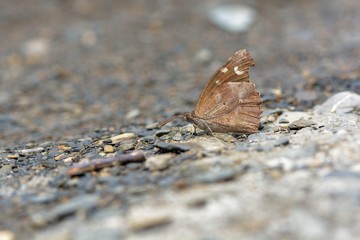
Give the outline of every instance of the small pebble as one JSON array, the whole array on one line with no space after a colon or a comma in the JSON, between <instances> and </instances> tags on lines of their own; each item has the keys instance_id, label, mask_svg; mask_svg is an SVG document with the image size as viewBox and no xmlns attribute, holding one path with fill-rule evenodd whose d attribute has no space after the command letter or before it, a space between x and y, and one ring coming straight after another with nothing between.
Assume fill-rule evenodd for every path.
<instances>
[{"instance_id":1,"label":"small pebble","mask_svg":"<svg viewBox=\"0 0 360 240\"><path fill-rule=\"evenodd\" d=\"M208 63L212 60L213 56L213 52L208 49L204 48L205 49L201 49L196 53L195 60L199 62L204 64Z\"/></svg>"},{"instance_id":2,"label":"small pebble","mask_svg":"<svg viewBox=\"0 0 360 240\"><path fill-rule=\"evenodd\" d=\"M205 188L201 189L196 188L183 192L180 196L181 199L187 206L192 207L199 207L205 205L211 196L211 194L205 190L207 189Z\"/></svg>"},{"instance_id":3,"label":"small pebble","mask_svg":"<svg viewBox=\"0 0 360 240\"><path fill-rule=\"evenodd\" d=\"M127 168L131 170L139 169L144 165L141 163L128 163L127 165L126 163L126 168Z\"/></svg>"},{"instance_id":4,"label":"small pebble","mask_svg":"<svg viewBox=\"0 0 360 240\"><path fill-rule=\"evenodd\" d=\"M57 146L58 150L65 152L66 151L71 151L72 149L72 147L71 146L63 145L59 145Z\"/></svg>"},{"instance_id":5,"label":"small pebble","mask_svg":"<svg viewBox=\"0 0 360 240\"><path fill-rule=\"evenodd\" d=\"M145 230L147 229L165 225L165 224L169 224L172 220L171 212L166 208L162 206L160 207L152 207L146 206L148 207L134 207L131 209L127 219L127 223L130 229L134 231L138 231Z\"/></svg>"},{"instance_id":6,"label":"small pebble","mask_svg":"<svg viewBox=\"0 0 360 240\"><path fill-rule=\"evenodd\" d=\"M176 133L172 138L172 140L177 141L181 141L182 139L182 135L180 133Z\"/></svg>"},{"instance_id":7,"label":"small pebble","mask_svg":"<svg viewBox=\"0 0 360 240\"><path fill-rule=\"evenodd\" d=\"M277 117L278 116L272 115L268 116L266 118L267 123L268 122L272 122L276 121Z\"/></svg>"},{"instance_id":8,"label":"small pebble","mask_svg":"<svg viewBox=\"0 0 360 240\"><path fill-rule=\"evenodd\" d=\"M66 157L66 154L64 153L59 155L58 155L54 157L54 160L58 161Z\"/></svg>"},{"instance_id":9,"label":"small pebble","mask_svg":"<svg viewBox=\"0 0 360 240\"><path fill-rule=\"evenodd\" d=\"M107 153L114 153L115 151L114 147L110 145L105 145L104 148L104 152Z\"/></svg>"},{"instance_id":10,"label":"small pebble","mask_svg":"<svg viewBox=\"0 0 360 240\"><path fill-rule=\"evenodd\" d=\"M248 136L248 142L252 143L255 142L260 142L265 141L270 139L270 137L266 134L262 132L258 132L260 133L255 133Z\"/></svg>"},{"instance_id":11,"label":"small pebble","mask_svg":"<svg viewBox=\"0 0 360 240\"><path fill-rule=\"evenodd\" d=\"M53 142L47 141L48 142L44 142L40 144L39 143L39 147L45 147L43 148L51 147L53 144Z\"/></svg>"},{"instance_id":12,"label":"small pebble","mask_svg":"<svg viewBox=\"0 0 360 240\"><path fill-rule=\"evenodd\" d=\"M43 147L36 147L38 148L27 149L17 150L16 152L20 154L29 154L41 152L45 150Z\"/></svg>"},{"instance_id":13,"label":"small pebble","mask_svg":"<svg viewBox=\"0 0 360 240\"><path fill-rule=\"evenodd\" d=\"M165 143L163 142L159 142L154 145L163 151L166 152L183 152L188 151L191 149L187 146L178 144Z\"/></svg>"},{"instance_id":14,"label":"small pebble","mask_svg":"<svg viewBox=\"0 0 360 240\"><path fill-rule=\"evenodd\" d=\"M125 151L133 150L135 147L136 142L131 140L129 141L127 140L122 143L121 144L119 148L120 150Z\"/></svg>"},{"instance_id":15,"label":"small pebble","mask_svg":"<svg viewBox=\"0 0 360 240\"><path fill-rule=\"evenodd\" d=\"M6 156L6 158L11 159L18 159L19 157L19 155L17 154L10 154Z\"/></svg>"},{"instance_id":16,"label":"small pebble","mask_svg":"<svg viewBox=\"0 0 360 240\"><path fill-rule=\"evenodd\" d=\"M155 136L160 137L167 134L171 132L171 129L169 128L163 128L155 132Z\"/></svg>"},{"instance_id":17,"label":"small pebble","mask_svg":"<svg viewBox=\"0 0 360 240\"><path fill-rule=\"evenodd\" d=\"M63 159L63 162L66 163L72 163L74 161L75 157L73 156Z\"/></svg>"},{"instance_id":18,"label":"small pebble","mask_svg":"<svg viewBox=\"0 0 360 240\"><path fill-rule=\"evenodd\" d=\"M232 169L226 168L215 168L205 173L201 174L198 175L194 177L195 182L208 183L212 183L226 181L233 179L236 175L236 171Z\"/></svg>"},{"instance_id":19,"label":"small pebble","mask_svg":"<svg viewBox=\"0 0 360 240\"><path fill-rule=\"evenodd\" d=\"M12 168L12 166L10 165L3 165L0 169L0 176L2 175L6 175L11 172Z\"/></svg>"},{"instance_id":20,"label":"small pebble","mask_svg":"<svg viewBox=\"0 0 360 240\"><path fill-rule=\"evenodd\" d=\"M15 240L16 238L15 239L15 234L13 232L5 230L1 230L3 231L0 231L0 240Z\"/></svg>"},{"instance_id":21,"label":"small pebble","mask_svg":"<svg viewBox=\"0 0 360 240\"><path fill-rule=\"evenodd\" d=\"M107 139L103 139L99 141L99 145L105 144L103 143L110 141L108 142L114 144L118 143L122 142L122 141L136 138L136 135L133 133L122 133L124 134L117 135Z\"/></svg>"},{"instance_id":22,"label":"small pebble","mask_svg":"<svg viewBox=\"0 0 360 240\"><path fill-rule=\"evenodd\" d=\"M99 196L95 195L87 195L83 196L79 196L72 199L60 205L55 206L54 208L45 210L40 212L38 212L31 216L33 223L37 226L44 226L60 218L74 213L78 211L83 211L91 209L97 206L99 202Z\"/></svg>"},{"instance_id":23,"label":"small pebble","mask_svg":"<svg viewBox=\"0 0 360 240\"><path fill-rule=\"evenodd\" d=\"M289 120L285 118L281 118L277 121L280 123L289 123Z\"/></svg>"},{"instance_id":24,"label":"small pebble","mask_svg":"<svg viewBox=\"0 0 360 240\"><path fill-rule=\"evenodd\" d=\"M140 116L141 113L139 109L135 108L137 109L133 109L131 110L125 115L125 119L128 120L134 119Z\"/></svg>"},{"instance_id":25,"label":"small pebble","mask_svg":"<svg viewBox=\"0 0 360 240\"><path fill-rule=\"evenodd\" d=\"M55 201L58 197L59 195L55 193L40 193L36 194L28 194L22 197L22 201L25 203L31 203L42 204L46 204Z\"/></svg>"},{"instance_id":26,"label":"small pebble","mask_svg":"<svg viewBox=\"0 0 360 240\"><path fill-rule=\"evenodd\" d=\"M27 63L32 64L40 62L42 62L44 58L49 53L50 47L50 42L48 39L44 38L37 38L29 40L23 44L23 48L22 49L24 54L26 58Z\"/></svg>"},{"instance_id":27,"label":"small pebble","mask_svg":"<svg viewBox=\"0 0 360 240\"><path fill-rule=\"evenodd\" d=\"M287 136L283 136L285 137L281 137L273 141L275 142L273 143L275 147L278 146L288 145L290 142L290 138Z\"/></svg>"},{"instance_id":28,"label":"small pebble","mask_svg":"<svg viewBox=\"0 0 360 240\"><path fill-rule=\"evenodd\" d=\"M155 142L155 137L151 135L147 136L146 136L142 139L145 141L151 144Z\"/></svg>"},{"instance_id":29,"label":"small pebble","mask_svg":"<svg viewBox=\"0 0 360 240\"><path fill-rule=\"evenodd\" d=\"M146 159L145 165L148 169L152 171L161 170L168 168L170 161L175 155L170 153L168 154L161 154L152 156Z\"/></svg>"},{"instance_id":30,"label":"small pebble","mask_svg":"<svg viewBox=\"0 0 360 240\"><path fill-rule=\"evenodd\" d=\"M289 124L289 129L293 130L297 130L315 125L315 123L313 121L307 120L303 118L300 119L295 121Z\"/></svg>"},{"instance_id":31,"label":"small pebble","mask_svg":"<svg viewBox=\"0 0 360 240\"><path fill-rule=\"evenodd\" d=\"M188 142L192 144L196 144L198 146L202 148L203 153L208 154L219 153L227 148L232 145L225 142L222 138L227 135L223 135L220 133L216 133L217 134L214 136L219 136L219 138L211 137L197 137L190 140ZM221 139L223 140L219 140L219 139Z\"/></svg>"}]
</instances>

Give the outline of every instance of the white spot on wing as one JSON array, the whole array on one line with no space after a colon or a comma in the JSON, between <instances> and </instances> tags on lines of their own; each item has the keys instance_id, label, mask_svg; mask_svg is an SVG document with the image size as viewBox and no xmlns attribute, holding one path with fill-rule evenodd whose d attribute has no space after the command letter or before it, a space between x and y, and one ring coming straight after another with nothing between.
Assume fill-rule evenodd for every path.
<instances>
[{"instance_id":1,"label":"white spot on wing","mask_svg":"<svg viewBox=\"0 0 360 240\"><path fill-rule=\"evenodd\" d=\"M225 67L221 69L221 71L222 73L226 73L228 70L229 69Z\"/></svg>"},{"instance_id":2,"label":"white spot on wing","mask_svg":"<svg viewBox=\"0 0 360 240\"><path fill-rule=\"evenodd\" d=\"M218 80L217 80L214 82L218 85L220 85L220 81Z\"/></svg>"},{"instance_id":3,"label":"white spot on wing","mask_svg":"<svg viewBox=\"0 0 360 240\"><path fill-rule=\"evenodd\" d=\"M235 74L240 75L244 74L244 71L238 69L240 68L237 66L235 66L234 69Z\"/></svg>"}]
</instances>

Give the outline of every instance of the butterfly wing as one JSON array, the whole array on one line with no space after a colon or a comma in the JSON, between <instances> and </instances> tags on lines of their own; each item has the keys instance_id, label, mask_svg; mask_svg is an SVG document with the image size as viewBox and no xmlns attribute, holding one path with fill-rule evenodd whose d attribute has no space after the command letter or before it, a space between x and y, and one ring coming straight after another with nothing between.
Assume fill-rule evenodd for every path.
<instances>
[{"instance_id":1,"label":"butterfly wing","mask_svg":"<svg viewBox=\"0 0 360 240\"><path fill-rule=\"evenodd\" d=\"M199 98L193 115L206 121L213 132L237 132L250 133L257 132L259 124L261 111L260 107L261 103L260 94L256 89L254 84L249 82L249 68L255 64L250 54L245 50L240 50L230 57L228 61L220 68L216 71L207 84Z\"/></svg>"},{"instance_id":2,"label":"butterfly wing","mask_svg":"<svg viewBox=\"0 0 360 240\"><path fill-rule=\"evenodd\" d=\"M219 99L218 92L221 91L221 86L228 82L249 82L249 68L255 65L254 61L247 50L243 49L233 54L224 65L219 68L210 79L206 85L199 98L194 111L195 115L202 117L206 117L206 113L208 112L208 107L204 106L210 106L210 108L217 106L222 99Z\"/></svg>"},{"instance_id":3,"label":"butterfly wing","mask_svg":"<svg viewBox=\"0 0 360 240\"><path fill-rule=\"evenodd\" d=\"M256 89L254 83L242 82L231 82L223 84L225 85L220 88L217 94L219 97L219 103L205 113L206 117L205 119L213 132L232 132L253 133L258 131L260 121L261 109L261 100L259 92Z\"/></svg>"}]
</instances>

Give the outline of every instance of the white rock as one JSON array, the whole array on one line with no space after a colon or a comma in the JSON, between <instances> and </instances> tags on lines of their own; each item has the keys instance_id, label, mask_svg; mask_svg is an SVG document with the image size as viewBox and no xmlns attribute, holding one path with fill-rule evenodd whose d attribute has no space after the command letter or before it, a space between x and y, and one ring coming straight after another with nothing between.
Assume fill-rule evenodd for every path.
<instances>
[{"instance_id":1,"label":"white rock","mask_svg":"<svg viewBox=\"0 0 360 240\"><path fill-rule=\"evenodd\" d=\"M315 112L320 114L329 112L332 113L348 113L353 112L360 111L360 95L357 94L353 92L348 91L344 91L333 95L329 98L322 104L318 106L315 107Z\"/></svg>"},{"instance_id":2,"label":"white rock","mask_svg":"<svg viewBox=\"0 0 360 240\"><path fill-rule=\"evenodd\" d=\"M204 49L201 49L197 52L195 56L195 60L201 63L208 63L212 60L213 56L213 52L210 50L206 48L202 48Z\"/></svg>"},{"instance_id":3,"label":"white rock","mask_svg":"<svg viewBox=\"0 0 360 240\"><path fill-rule=\"evenodd\" d=\"M26 57L35 58L39 58L44 56L48 54L50 47L50 43L48 39L44 38L34 38L36 39L32 39L24 43L23 47L23 51Z\"/></svg>"},{"instance_id":4,"label":"white rock","mask_svg":"<svg viewBox=\"0 0 360 240\"><path fill-rule=\"evenodd\" d=\"M125 119L128 120L134 119L140 116L141 113L139 109L135 108L136 109L132 109L125 115Z\"/></svg>"},{"instance_id":5,"label":"white rock","mask_svg":"<svg viewBox=\"0 0 360 240\"><path fill-rule=\"evenodd\" d=\"M226 5L218 6L210 10L208 14L210 21L220 28L234 33L241 33L247 31L252 23L254 22L256 16L256 12L251 8L247 6L238 4L232 5Z\"/></svg>"}]
</instances>

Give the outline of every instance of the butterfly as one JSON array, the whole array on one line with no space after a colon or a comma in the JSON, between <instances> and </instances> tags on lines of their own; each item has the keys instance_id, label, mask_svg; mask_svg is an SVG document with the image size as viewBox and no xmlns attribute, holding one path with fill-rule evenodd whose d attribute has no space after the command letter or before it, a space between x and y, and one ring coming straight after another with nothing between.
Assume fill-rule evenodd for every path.
<instances>
[{"instance_id":1,"label":"butterfly","mask_svg":"<svg viewBox=\"0 0 360 240\"><path fill-rule=\"evenodd\" d=\"M249 75L249 69L256 64L246 48L236 52L229 58L227 62L216 71L210 79L203 90L197 102L193 112L187 112L176 115L156 125L160 127L177 118L182 118L192 123L199 128L211 132L232 132L249 134L258 132L260 121L262 99L254 84L250 82Z\"/></svg>"}]
</instances>

